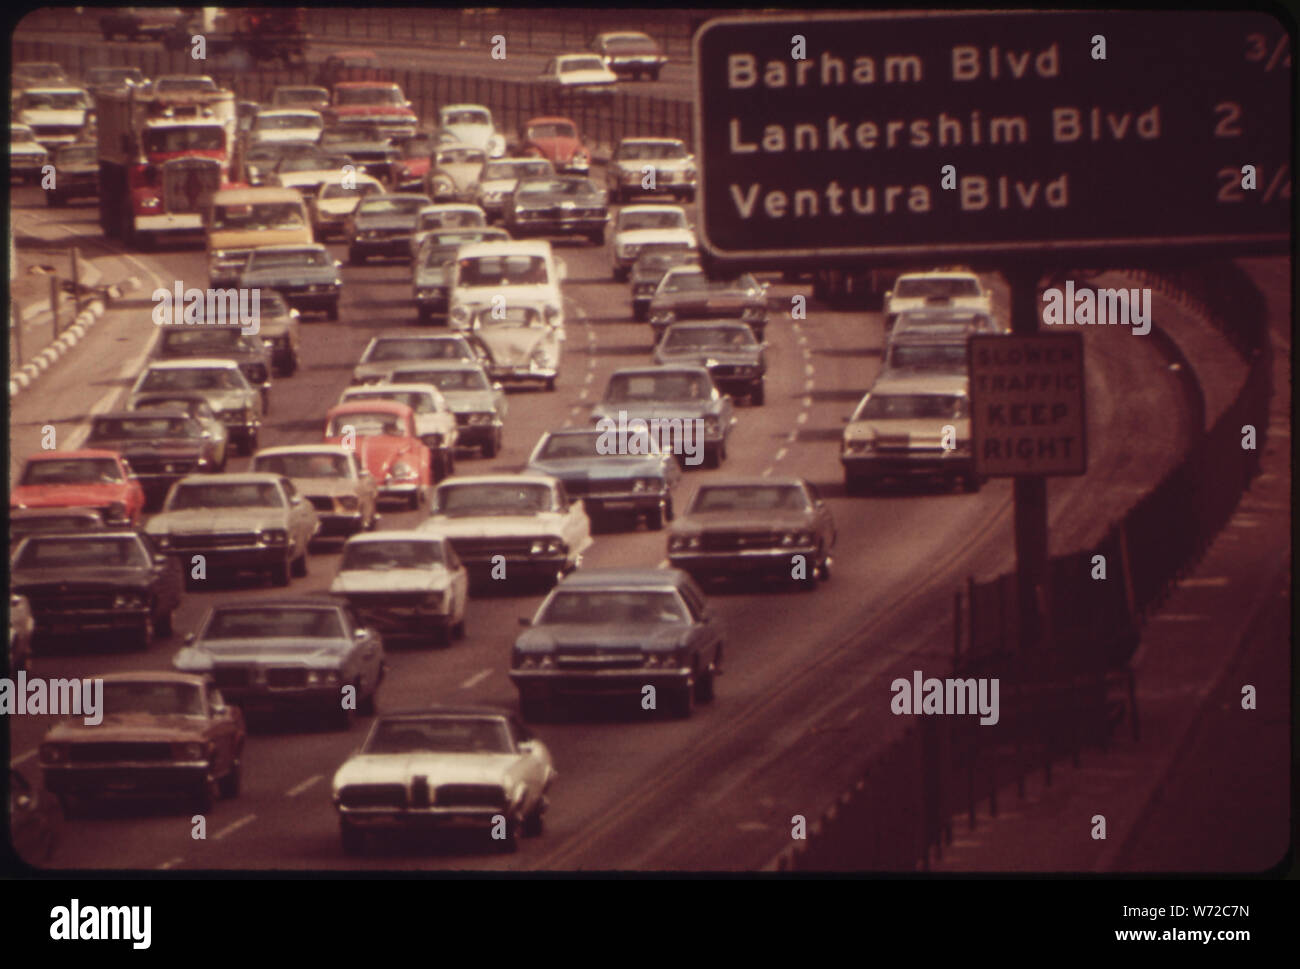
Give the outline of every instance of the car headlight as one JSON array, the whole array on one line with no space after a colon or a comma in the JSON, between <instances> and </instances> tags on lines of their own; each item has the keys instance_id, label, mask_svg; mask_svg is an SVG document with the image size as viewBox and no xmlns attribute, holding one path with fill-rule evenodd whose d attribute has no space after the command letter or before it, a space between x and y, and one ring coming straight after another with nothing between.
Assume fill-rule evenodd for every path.
<instances>
[{"instance_id":1,"label":"car headlight","mask_svg":"<svg viewBox=\"0 0 1300 969\"><path fill-rule=\"evenodd\" d=\"M423 604L425 608L444 613L450 611L451 599L451 595L449 591L445 590L438 592L434 592L427 594L424 598Z\"/></svg>"},{"instance_id":2,"label":"car headlight","mask_svg":"<svg viewBox=\"0 0 1300 969\"><path fill-rule=\"evenodd\" d=\"M272 545L287 544L288 540L288 535L286 530L282 529L265 529L259 535L259 539L262 544Z\"/></svg>"},{"instance_id":3,"label":"car headlight","mask_svg":"<svg viewBox=\"0 0 1300 969\"><path fill-rule=\"evenodd\" d=\"M161 208L161 199L154 197L147 197L140 200L140 208L147 210L156 210Z\"/></svg>"},{"instance_id":4,"label":"car headlight","mask_svg":"<svg viewBox=\"0 0 1300 969\"><path fill-rule=\"evenodd\" d=\"M514 667L518 669L528 669L549 668L554 666L554 657L547 653L515 653Z\"/></svg>"},{"instance_id":5,"label":"car headlight","mask_svg":"<svg viewBox=\"0 0 1300 969\"><path fill-rule=\"evenodd\" d=\"M449 319L454 325L463 326L468 325L470 318L470 310L466 307L462 305L453 308L449 315Z\"/></svg>"},{"instance_id":6,"label":"car headlight","mask_svg":"<svg viewBox=\"0 0 1300 969\"><path fill-rule=\"evenodd\" d=\"M488 425L493 422L494 414L487 412L478 412L469 414L468 419L468 423L472 425Z\"/></svg>"},{"instance_id":7,"label":"car headlight","mask_svg":"<svg viewBox=\"0 0 1300 969\"><path fill-rule=\"evenodd\" d=\"M558 537L547 537L540 539L534 540L530 549L530 554L549 554L562 552L565 550L563 542Z\"/></svg>"},{"instance_id":8,"label":"car headlight","mask_svg":"<svg viewBox=\"0 0 1300 969\"><path fill-rule=\"evenodd\" d=\"M548 325L555 325L562 319L562 312L559 306L547 305L544 311L544 318Z\"/></svg>"},{"instance_id":9,"label":"car headlight","mask_svg":"<svg viewBox=\"0 0 1300 969\"><path fill-rule=\"evenodd\" d=\"M633 259L638 255L642 248L640 244L625 244L620 247L622 258Z\"/></svg>"},{"instance_id":10,"label":"car headlight","mask_svg":"<svg viewBox=\"0 0 1300 969\"><path fill-rule=\"evenodd\" d=\"M860 455L870 453L874 448L874 439L852 439L844 441L844 450L846 454L855 455Z\"/></svg>"},{"instance_id":11,"label":"car headlight","mask_svg":"<svg viewBox=\"0 0 1300 969\"><path fill-rule=\"evenodd\" d=\"M205 755L205 749L202 743L193 742L173 744L173 753L176 759L187 761L193 761L203 759Z\"/></svg>"},{"instance_id":12,"label":"car headlight","mask_svg":"<svg viewBox=\"0 0 1300 969\"><path fill-rule=\"evenodd\" d=\"M721 427L720 422L717 416L711 415L704 418L704 425L706 433L711 434L715 434L719 432Z\"/></svg>"},{"instance_id":13,"label":"car headlight","mask_svg":"<svg viewBox=\"0 0 1300 969\"><path fill-rule=\"evenodd\" d=\"M219 411L219 415L222 419L236 421L243 421L248 419L248 407L236 407Z\"/></svg>"},{"instance_id":14,"label":"car headlight","mask_svg":"<svg viewBox=\"0 0 1300 969\"><path fill-rule=\"evenodd\" d=\"M412 480L418 478L418 474L411 465L403 461L398 461L393 465L388 475L388 480Z\"/></svg>"},{"instance_id":15,"label":"car headlight","mask_svg":"<svg viewBox=\"0 0 1300 969\"><path fill-rule=\"evenodd\" d=\"M355 511L359 509L359 497L352 495L344 495L334 498L338 508L344 511Z\"/></svg>"},{"instance_id":16,"label":"car headlight","mask_svg":"<svg viewBox=\"0 0 1300 969\"><path fill-rule=\"evenodd\" d=\"M670 551L686 551L699 548L701 544L701 538L697 535L676 535L670 537L669 544Z\"/></svg>"},{"instance_id":17,"label":"car headlight","mask_svg":"<svg viewBox=\"0 0 1300 969\"><path fill-rule=\"evenodd\" d=\"M127 512L125 503L120 501L111 503L105 507L105 519L111 521L125 521L127 518Z\"/></svg>"},{"instance_id":18,"label":"car headlight","mask_svg":"<svg viewBox=\"0 0 1300 969\"><path fill-rule=\"evenodd\" d=\"M143 597L139 594L127 593L115 595L113 603L113 608L118 609L133 609L140 608L144 603Z\"/></svg>"},{"instance_id":19,"label":"car headlight","mask_svg":"<svg viewBox=\"0 0 1300 969\"><path fill-rule=\"evenodd\" d=\"M163 549L171 548L172 542L171 536L164 534L162 535L155 535L153 538L158 548Z\"/></svg>"}]
</instances>

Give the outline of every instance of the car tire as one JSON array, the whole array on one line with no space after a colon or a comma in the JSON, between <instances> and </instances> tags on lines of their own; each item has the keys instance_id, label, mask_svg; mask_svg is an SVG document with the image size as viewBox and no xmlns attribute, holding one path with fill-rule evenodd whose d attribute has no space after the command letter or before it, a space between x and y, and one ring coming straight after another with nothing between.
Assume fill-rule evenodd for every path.
<instances>
[{"instance_id":1,"label":"car tire","mask_svg":"<svg viewBox=\"0 0 1300 969\"><path fill-rule=\"evenodd\" d=\"M291 564L291 574L295 577L306 577L309 573L308 552L305 546L300 557L294 560Z\"/></svg>"},{"instance_id":2,"label":"car tire","mask_svg":"<svg viewBox=\"0 0 1300 969\"><path fill-rule=\"evenodd\" d=\"M625 198L623 190L620 188L612 188L608 193L610 202L614 204L622 204Z\"/></svg>"},{"instance_id":3,"label":"car tire","mask_svg":"<svg viewBox=\"0 0 1300 969\"><path fill-rule=\"evenodd\" d=\"M327 319L330 321L337 321L339 318L339 303L336 301L331 303L327 310Z\"/></svg>"},{"instance_id":4,"label":"car tire","mask_svg":"<svg viewBox=\"0 0 1300 969\"><path fill-rule=\"evenodd\" d=\"M218 783L219 791L222 798L231 799L238 797L242 787L242 751L236 753L234 760L228 772Z\"/></svg>"},{"instance_id":5,"label":"car tire","mask_svg":"<svg viewBox=\"0 0 1300 969\"><path fill-rule=\"evenodd\" d=\"M655 68L650 71L649 76L651 81L658 81L660 76L660 68Z\"/></svg>"},{"instance_id":6,"label":"car tire","mask_svg":"<svg viewBox=\"0 0 1300 969\"><path fill-rule=\"evenodd\" d=\"M704 703L711 702L715 697L715 673L711 670L701 676L696 684L695 691L695 700L700 703Z\"/></svg>"},{"instance_id":7,"label":"car tire","mask_svg":"<svg viewBox=\"0 0 1300 969\"><path fill-rule=\"evenodd\" d=\"M496 457L501 447L501 435L498 433L482 446L482 451L483 457L490 459Z\"/></svg>"},{"instance_id":8,"label":"car tire","mask_svg":"<svg viewBox=\"0 0 1300 969\"><path fill-rule=\"evenodd\" d=\"M550 377L545 379L544 386L545 390L552 393L556 388L557 377Z\"/></svg>"},{"instance_id":9,"label":"car tire","mask_svg":"<svg viewBox=\"0 0 1300 969\"><path fill-rule=\"evenodd\" d=\"M466 636L466 618L463 613L461 619L452 625L451 629L454 640L463 640Z\"/></svg>"},{"instance_id":10,"label":"car tire","mask_svg":"<svg viewBox=\"0 0 1300 969\"><path fill-rule=\"evenodd\" d=\"M217 782L205 777L191 795L190 800L191 808L196 814L206 815L212 812L218 797Z\"/></svg>"},{"instance_id":11,"label":"car tire","mask_svg":"<svg viewBox=\"0 0 1300 969\"><path fill-rule=\"evenodd\" d=\"M407 506L409 510L418 510L421 506L424 488L420 487L407 498Z\"/></svg>"},{"instance_id":12,"label":"car tire","mask_svg":"<svg viewBox=\"0 0 1300 969\"><path fill-rule=\"evenodd\" d=\"M340 835L342 848L345 854L352 856L360 855L365 849L365 832L345 820L340 819Z\"/></svg>"},{"instance_id":13,"label":"car tire","mask_svg":"<svg viewBox=\"0 0 1300 969\"><path fill-rule=\"evenodd\" d=\"M520 716L525 722L534 723L547 722L552 716L552 705L550 700L536 697L520 697Z\"/></svg>"},{"instance_id":14,"label":"car tire","mask_svg":"<svg viewBox=\"0 0 1300 969\"><path fill-rule=\"evenodd\" d=\"M62 207L66 205L66 200L63 196L53 192L45 193L46 202L48 207Z\"/></svg>"},{"instance_id":15,"label":"car tire","mask_svg":"<svg viewBox=\"0 0 1300 969\"><path fill-rule=\"evenodd\" d=\"M274 586L283 588L290 584L291 568L289 560L277 563L269 569L271 581Z\"/></svg>"},{"instance_id":16,"label":"car tire","mask_svg":"<svg viewBox=\"0 0 1300 969\"><path fill-rule=\"evenodd\" d=\"M419 324L428 325L432 323L432 313L430 309L426 307L419 307L417 310L417 320Z\"/></svg>"},{"instance_id":17,"label":"car tire","mask_svg":"<svg viewBox=\"0 0 1300 969\"><path fill-rule=\"evenodd\" d=\"M372 717L377 713L377 693L378 683L375 688L368 694L363 697L358 696L358 701L357 712L363 716Z\"/></svg>"},{"instance_id":18,"label":"car tire","mask_svg":"<svg viewBox=\"0 0 1300 969\"><path fill-rule=\"evenodd\" d=\"M341 702L338 709L332 712L329 719L331 728L338 731L348 731L352 728L358 709L343 707ZM361 690L355 682L352 686L357 689L358 698Z\"/></svg>"},{"instance_id":19,"label":"car tire","mask_svg":"<svg viewBox=\"0 0 1300 969\"><path fill-rule=\"evenodd\" d=\"M174 631L173 620L173 611L169 609L159 613L155 620L155 634L165 638L172 636Z\"/></svg>"},{"instance_id":20,"label":"car tire","mask_svg":"<svg viewBox=\"0 0 1300 969\"><path fill-rule=\"evenodd\" d=\"M806 574L804 578L798 580L798 586L800 591L805 592L811 592L816 590L820 583L819 573L820 567L819 561L805 562Z\"/></svg>"},{"instance_id":21,"label":"car tire","mask_svg":"<svg viewBox=\"0 0 1300 969\"><path fill-rule=\"evenodd\" d=\"M492 837L493 844L500 853L517 853L520 830L522 826L521 822L505 815L505 837L500 839Z\"/></svg>"},{"instance_id":22,"label":"car tire","mask_svg":"<svg viewBox=\"0 0 1300 969\"><path fill-rule=\"evenodd\" d=\"M681 719L689 719L693 713L697 687L696 682L692 681L670 693L669 704L669 711L674 718Z\"/></svg>"},{"instance_id":23,"label":"car tire","mask_svg":"<svg viewBox=\"0 0 1300 969\"><path fill-rule=\"evenodd\" d=\"M613 269L613 279L617 282L627 282L630 276L630 267L616 265Z\"/></svg>"},{"instance_id":24,"label":"car tire","mask_svg":"<svg viewBox=\"0 0 1300 969\"><path fill-rule=\"evenodd\" d=\"M706 468L713 469L719 468L725 459L725 445L719 444L712 447L706 447L704 457L704 465Z\"/></svg>"},{"instance_id":25,"label":"car tire","mask_svg":"<svg viewBox=\"0 0 1300 969\"><path fill-rule=\"evenodd\" d=\"M981 477L977 475L971 474L963 476L962 483L964 491L968 493L977 493L980 489L983 483Z\"/></svg>"},{"instance_id":26,"label":"car tire","mask_svg":"<svg viewBox=\"0 0 1300 969\"><path fill-rule=\"evenodd\" d=\"M135 642L136 649L143 651L148 651L153 644L155 636L155 625L152 610L146 617L136 633Z\"/></svg>"},{"instance_id":27,"label":"car tire","mask_svg":"<svg viewBox=\"0 0 1300 969\"><path fill-rule=\"evenodd\" d=\"M665 508L661 505L646 513L646 522L648 530L659 531L663 529L665 520Z\"/></svg>"},{"instance_id":28,"label":"car tire","mask_svg":"<svg viewBox=\"0 0 1300 969\"><path fill-rule=\"evenodd\" d=\"M765 403L765 386L761 381L751 390L750 397L750 402L752 406L763 406Z\"/></svg>"},{"instance_id":29,"label":"car tire","mask_svg":"<svg viewBox=\"0 0 1300 969\"><path fill-rule=\"evenodd\" d=\"M633 306L633 319L637 322L645 322L648 318L648 306L644 305L639 306L635 304Z\"/></svg>"},{"instance_id":30,"label":"car tire","mask_svg":"<svg viewBox=\"0 0 1300 969\"><path fill-rule=\"evenodd\" d=\"M544 832L544 810L545 804L544 800L540 800L534 810L525 816L521 829L522 835L529 838L541 836Z\"/></svg>"},{"instance_id":31,"label":"car tire","mask_svg":"<svg viewBox=\"0 0 1300 969\"><path fill-rule=\"evenodd\" d=\"M844 481L845 494L850 495L861 495L866 494L869 489L868 481L865 477L846 473Z\"/></svg>"},{"instance_id":32,"label":"car tire","mask_svg":"<svg viewBox=\"0 0 1300 969\"><path fill-rule=\"evenodd\" d=\"M673 503L672 496L668 495L665 500L664 515L666 522L672 522L675 518L675 513Z\"/></svg>"}]
</instances>

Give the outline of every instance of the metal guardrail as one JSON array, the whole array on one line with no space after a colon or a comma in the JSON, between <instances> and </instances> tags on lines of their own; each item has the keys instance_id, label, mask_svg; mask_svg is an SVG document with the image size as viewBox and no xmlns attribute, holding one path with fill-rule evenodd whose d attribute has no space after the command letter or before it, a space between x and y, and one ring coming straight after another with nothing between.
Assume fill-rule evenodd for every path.
<instances>
[{"instance_id":1,"label":"metal guardrail","mask_svg":"<svg viewBox=\"0 0 1300 969\"><path fill-rule=\"evenodd\" d=\"M619 91L601 98L562 99L538 83L398 68L390 70L394 81L401 85L425 128L433 124L439 105L453 103L480 103L492 110L498 127L509 136L531 117L557 113L573 119L590 147L615 145L623 136L671 136L692 144L692 106L691 102ZM296 67L224 73L215 62L194 61L187 52L166 51L156 44L127 49L116 45L92 46L15 39L12 46L14 60L53 60L78 76L92 66L137 66L148 76L211 73L221 84L231 87L241 100L265 101L276 84L311 84L314 68Z\"/></svg>"},{"instance_id":2,"label":"metal guardrail","mask_svg":"<svg viewBox=\"0 0 1300 969\"><path fill-rule=\"evenodd\" d=\"M964 811L974 829L976 805L987 795L991 813L996 816L998 787L1015 777L1022 799L1027 772L1041 767L1050 785L1052 764L1069 755L1076 765L1083 746L1106 747L1126 714L1138 738L1135 680L1128 664L1144 621L1204 554L1259 471L1267 431L1272 384L1271 346L1262 296L1247 273L1231 262L1167 271L1137 273L1140 281L1201 315L1222 332L1248 363L1248 376L1234 400L1207 430L1201 419L1195 439L1183 459L1109 530L1097 547L1052 559L1047 590L1055 614L1048 647L1030 654L1017 650L1015 576L1004 575L955 595L953 676L997 675L1001 680L1000 719L996 725L979 725L976 717L926 717L864 766L862 779L818 820L807 842L796 842L778 859L779 870L909 871L928 867L930 855L952 841L952 817ZM1092 582L1089 571L1093 554L1106 555L1108 582ZM1242 425L1256 427L1256 450L1242 448Z\"/></svg>"}]
</instances>

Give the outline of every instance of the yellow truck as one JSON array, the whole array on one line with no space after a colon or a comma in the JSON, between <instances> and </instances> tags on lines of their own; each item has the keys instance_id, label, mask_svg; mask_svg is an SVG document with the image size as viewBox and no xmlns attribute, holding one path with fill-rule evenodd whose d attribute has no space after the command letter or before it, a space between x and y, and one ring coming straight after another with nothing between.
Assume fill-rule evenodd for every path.
<instances>
[{"instance_id":1,"label":"yellow truck","mask_svg":"<svg viewBox=\"0 0 1300 969\"><path fill-rule=\"evenodd\" d=\"M297 190L279 187L223 189L213 194L205 222L210 287L236 285L250 251L263 246L286 244L312 244L314 240L311 224L302 196Z\"/></svg>"}]
</instances>

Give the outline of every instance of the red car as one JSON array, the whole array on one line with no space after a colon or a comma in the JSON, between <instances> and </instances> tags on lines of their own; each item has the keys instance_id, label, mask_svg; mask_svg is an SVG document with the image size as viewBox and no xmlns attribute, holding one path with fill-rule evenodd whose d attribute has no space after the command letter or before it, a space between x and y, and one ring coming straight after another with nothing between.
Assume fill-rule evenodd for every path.
<instances>
[{"instance_id":1,"label":"red car","mask_svg":"<svg viewBox=\"0 0 1300 969\"><path fill-rule=\"evenodd\" d=\"M53 451L29 457L10 499L10 509L88 507L101 510L106 524L137 526L146 501L143 488L119 453L105 450L84 449L72 451Z\"/></svg>"},{"instance_id":2,"label":"red car","mask_svg":"<svg viewBox=\"0 0 1300 969\"><path fill-rule=\"evenodd\" d=\"M584 145L576 124L568 117L535 117L524 125L521 154L526 157L542 157L550 160L557 173L587 174L590 168L591 158L590 150Z\"/></svg>"},{"instance_id":3,"label":"red car","mask_svg":"<svg viewBox=\"0 0 1300 969\"><path fill-rule=\"evenodd\" d=\"M396 83L381 81L351 81L336 83L333 87L330 106L325 111L327 124L348 120L363 120L378 124L395 137L414 135L418 120L400 87Z\"/></svg>"},{"instance_id":4,"label":"red car","mask_svg":"<svg viewBox=\"0 0 1300 969\"><path fill-rule=\"evenodd\" d=\"M427 496L433 484L431 473L432 460L430 452L417 435L414 413L409 406L395 401L363 400L337 405L328 412L325 430L325 443L354 448L360 457L363 466L378 484L378 497L403 499L415 510Z\"/></svg>"}]
</instances>

